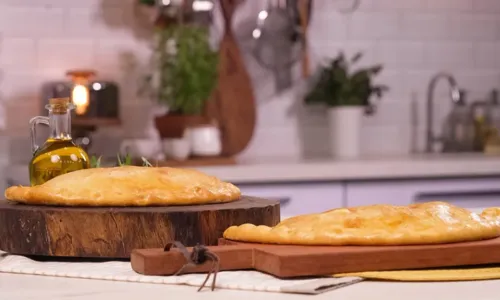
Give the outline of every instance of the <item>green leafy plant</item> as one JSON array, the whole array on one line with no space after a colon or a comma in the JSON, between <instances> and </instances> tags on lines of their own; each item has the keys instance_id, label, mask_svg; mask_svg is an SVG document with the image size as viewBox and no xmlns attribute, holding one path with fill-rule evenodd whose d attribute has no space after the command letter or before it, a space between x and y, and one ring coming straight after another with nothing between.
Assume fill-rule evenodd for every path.
<instances>
[{"instance_id":1,"label":"green leafy plant","mask_svg":"<svg viewBox=\"0 0 500 300\"><path fill-rule=\"evenodd\" d=\"M218 53L212 50L209 43L209 29L201 26L183 24L179 25L172 24L164 28L157 28L156 34L155 59L153 64L154 68L159 68L158 73L156 80L153 75L146 76L144 86L141 91L153 91L150 95L160 103L167 105L171 114L196 115L201 114L217 82Z\"/></svg>"},{"instance_id":2,"label":"green leafy plant","mask_svg":"<svg viewBox=\"0 0 500 300\"><path fill-rule=\"evenodd\" d=\"M336 58L320 69L319 73L314 85L305 98L305 103L309 104L320 103L325 104L330 107L345 106L364 106L368 108L372 106L370 102L370 98L373 94L380 99L389 88L384 85L376 85L372 83L372 78L380 73L382 69L381 65L364 68L351 72L351 64L353 65L361 59L362 54L358 53L352 57L349 61L346 60L344 54L340 53Z\"/></svg>"}]
</instances>

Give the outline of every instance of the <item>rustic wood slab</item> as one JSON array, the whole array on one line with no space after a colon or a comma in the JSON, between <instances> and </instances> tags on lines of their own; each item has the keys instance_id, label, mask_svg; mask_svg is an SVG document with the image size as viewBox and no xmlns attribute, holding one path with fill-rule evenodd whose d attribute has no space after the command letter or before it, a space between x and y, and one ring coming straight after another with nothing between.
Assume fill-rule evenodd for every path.
<instances>
[{"instance_id":1,"label":"rustic wood slab","mask_svg":"<svg viewBox=\"0 0 500 300\"><path fill-rule=\"evenodd\" d=\"M231 203L184 206L156 207L106 207L108 208L38 206L18 204L0 201L0 249L12 254L66 257L113 258L129 258L132 249L164 247L169 240L178 240L190 247L198 243L206 245L217 245L218 239L229 226L250 223L273 226L280 222L280 211L279 202L244 196L239 200Z\"/></svg>"},{"instance_id":2,"label":"rustic wood slab","mask_svg":"<svg viewBox=\"0 0 500 300\"><path fill-rule=\"evenodd\" d=\"M500 238L482 241L436 245L391 246L379 246L375 247L363 246L297 246L241 243L220 239L220 246L209 246L208 249L218 255L220 260L220 270L231 270L254 269L282 278L329 275L353 272L416 269L500 263ZM162 249L138 249L133 251L131 255L132 268L138 273L146 275L171 275L175 273L187 262L179 250L174 248L167 252ZM211 261L198 266L186 268L183 273L194 273L207 272L211 266Z\"/></svg>"}]
</instances>

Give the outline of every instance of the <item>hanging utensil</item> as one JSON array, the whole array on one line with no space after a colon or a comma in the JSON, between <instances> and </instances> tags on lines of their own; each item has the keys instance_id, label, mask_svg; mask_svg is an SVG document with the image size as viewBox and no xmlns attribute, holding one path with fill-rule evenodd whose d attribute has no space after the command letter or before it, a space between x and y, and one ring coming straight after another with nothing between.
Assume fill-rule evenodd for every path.
<instances>
[{"instance_id":1,"label":"hanging utensil","mask_svg":"<svg viewBox=\"0 0 500 300\"><path fill-rule=\"evenodd\" d=\"M252 33L254 44L252 51L253 55L259 64L268 69L273 70L277 80L276 82L278 91L285 89L291 85L291 68L295 63L301 59L304 46L304 33L300 24L300 18L297 6L297 0L268 0L266 8L259 12L257 19L256 26Z\"/></svg>"}]
</instances>

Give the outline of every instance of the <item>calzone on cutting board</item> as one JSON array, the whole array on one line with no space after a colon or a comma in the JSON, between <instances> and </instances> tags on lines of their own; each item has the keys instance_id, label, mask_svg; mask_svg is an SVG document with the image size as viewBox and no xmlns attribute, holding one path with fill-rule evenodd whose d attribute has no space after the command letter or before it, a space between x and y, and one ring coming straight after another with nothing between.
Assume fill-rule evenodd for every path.
<instances>
[{"instance_id":1,"label":"calzone on cutting board","mask_svg":"<svg viewBox=\"0 0 500 300\"><path fill-rule=\"evenodd\" d=\"M163 167L120 166L122 167L84 169L58 176L40 185L32 187L15 186L7 188L4 195L8 200L30 204L37 204L71 206L152 206L201 204L219 202L228 202L240 199L240 191L236 186L195 170Z\"/></svg>"},{"instance_id":2,"label":"calzone on cutting board","mask_svg":"<svg viewBox=\"0 0 500 300\"><path fill-rule=\"evenodd\" d=\"M274 227L262 226L257 226L250 224L229 227L223 234L224 238L237 241L279 244L306 245L398 245L421 244L433 244L471 241L494 238L500 236L500 209L496 208L487 209L481 214L477 214L462 208L442 202L429 202L405 206L383 205L374 205L346 208L333 209L322 213L302 215L286 219Z\"/></svg>"}]
</instances>

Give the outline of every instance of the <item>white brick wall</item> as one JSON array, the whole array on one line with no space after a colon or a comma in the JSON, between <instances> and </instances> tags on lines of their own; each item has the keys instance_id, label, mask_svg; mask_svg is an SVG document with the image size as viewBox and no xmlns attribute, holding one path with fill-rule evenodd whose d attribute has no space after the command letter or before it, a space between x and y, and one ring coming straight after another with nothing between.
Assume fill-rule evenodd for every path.
<instances>
[{"instance_id":1,"label":"white brick wall","mask_svg":"<svg viewBox=\"0 0 500 300\"><path fill-rule=\"evenodd\" d=\"M426 89L431 76L441 70L448 70L454 74L462 87L470 91L471 101L483 97L500 85L500 0L362 0L358 10L348 15L339 13L337 9L351 0L316 0L310 32L310 48L312 63L317 64L323 57L333 57L340 49L350 54L360 50L365 52L363 64L384 63L385 69L378 80L392 87L381 104L377 115L364 119L364 152L372 154L409 153L411 146L411 106L415 105L419 114L418 147L422 146L423 116ZM42 81L63 78L67 69L82 67L94 67L103 78L116 80L121 84L124 130L111 130L115 148L121 132L133 132L132 128L144 126L146 117L134 118L134 112L145 106L145 101L135 96L135 88L140 68L148 59L149 51L145 31L134 16L132 0L94 0L78 1L56 0L0 0L0 119L4 113L8 119L0 122L3 134L11 137L11 161L27 161L30 152L20 149L27 144L27 122L30 116L37 114L39 90ZM246 55L248 66L256 87L256 95L259 103L258 126L252 143L242 155L250 158L262 156L298 157L304 154L316 156L324 155L327 150L321 138L325 133L325 118L320 113L296 105L301 99L293 90L273 97L273 75L257 65L252 58ZM265 1L247 1L237 15L234 27L243 32ZM136 68L127 69L122 60L126 55L133 56ZM442 119L449 105L447 101L440 101L438 115ZM438 93L442 94L446 90L439 86ZM3 137L0 141L5 146L7 139ZM140 116L148 116L145 110ZM105 131L101 135L107 140Z\"/></svg>"}]
</instances>

